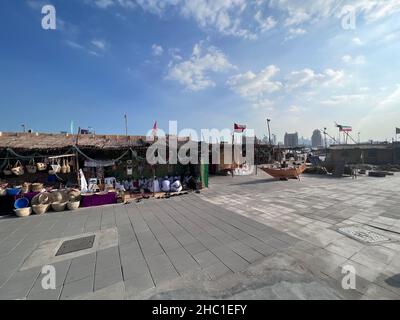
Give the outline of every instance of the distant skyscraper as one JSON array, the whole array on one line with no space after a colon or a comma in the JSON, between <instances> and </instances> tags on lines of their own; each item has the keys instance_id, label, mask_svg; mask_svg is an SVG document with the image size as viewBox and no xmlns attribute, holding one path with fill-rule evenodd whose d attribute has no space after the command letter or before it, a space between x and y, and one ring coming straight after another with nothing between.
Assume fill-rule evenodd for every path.
<instances>
[{"instance_id":1,"label":"distant skyscraper","mask_svg":"<svg viewBox=\"0 0 400 320\"><path fill-rule=\"evenodd\" d=\"M278 144L277 143L277 138L276 134L272 134L272 138L271 138L273 146L274 145Z\"/></svg>"},{"instance_id":2,"label":"distant skyscraper","mask_svg":"<svg viewBox=\"0 0 400 320\"><path fill-rule=\"evenodd\" d=\"M299 145L298 132L290 134L291 133L286 133L285 132L284 141L285 146L290 148L297 147Z\"/></svg>"},{"instance_id":3,"label":"distant skyscraper","mask_svg":"<svg viewBox=\"0 0 400 320\"><path fill-rule=\"evenodd\" d=\"M321 130L315 129L312 136L312 147L317 148L323 146L323 142L322 135L320 131Z\"/></svg>"}]
</instances>

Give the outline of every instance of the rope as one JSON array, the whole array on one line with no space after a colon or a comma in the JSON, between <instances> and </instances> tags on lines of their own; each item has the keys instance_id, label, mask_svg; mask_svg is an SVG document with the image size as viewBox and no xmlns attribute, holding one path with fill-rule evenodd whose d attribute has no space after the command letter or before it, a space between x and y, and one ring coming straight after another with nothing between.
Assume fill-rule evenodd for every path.
<instances>
[{"instance_id":1,"label":"rope","mask_svg":"<svg viewBox=\"0 0 400 320\"><path fill-rule=\"evenodd\" d=\"M134 153L136 152L131 148L128 148L130 149L125 152L119 157L115 159L113 159L110 161L117 162L121 160L130 152L132 152L132 156L140 160L145 160L145 158L140 157ZM74 147L77 152L88 160L93 161L95 162L96 160L92 158L87 155L81 150L77 147L79 146L74 146Z\"/></svg>"},{"instance_id":2,"label":"rope","mask_svg":"<svg viewBox=\"0 0 400 320\"><path fill-rule=\"evenodd\" d=\"M26 156L21 155L17 153L12 149L11 148L7 148L7 152L18 159L22 159L29 160L36 158L46 158L49 156L47 155L42 155L36 152L34 154ZM73 149L71 148L66 152L67 154L71 152Z\"/></svg>"},{"instance_id":3,"label":"rope","mask_svg":"<svg viewBox=\"0 0 400 320\"><path fill-rule=\"evenodd\" d=\"M0 166L0 170L1 170L6 166L10 159L14 159L29 160L36 158L48 158L49 156L39 154L39 153L35 152L34 154L26 156L17 153L12 149L7 147L6 152L6 157L5 157L3 162ZM147 160L146 159L139 156L137 154L132 148L129 148L128 150L124 152L121 156L115 159L114 159L110 161L117 162L121 160L130 152L132 153L132 157L133 157L141 161ZM73 151L75 150L82 156L88 160L93 161L95 162L96 160L92 158L87 155L75 145L73 147L69 149L66 153L68 154ZM10 158L10 155L14 157L16 158Z\"/></svg>"}]
</instances>

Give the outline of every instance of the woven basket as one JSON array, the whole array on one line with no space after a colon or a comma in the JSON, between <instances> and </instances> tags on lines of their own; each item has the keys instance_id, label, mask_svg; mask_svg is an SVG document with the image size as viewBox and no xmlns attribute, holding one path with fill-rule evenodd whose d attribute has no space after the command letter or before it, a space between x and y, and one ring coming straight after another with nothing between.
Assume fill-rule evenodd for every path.
<instances>
[{"instance_id":1,"label":"woven basket","mask_svg":"<svg viewBox=\"0 0 400 320\"><path fill-rule=\"evenodd\" d=\"M29 174L35 174L37 172L37 168L35 164L34 159L33 159L28 163L30 164L26 166L26 169Z\"/></svg>"},{"instance_id":2,"label":"woven basket","mask_svg":"<svg viewBox=\"0 0 400 320\"><path fill-rule=\"evenodd\" d=\"M68 191L68 196L67 196L69 201L71 202L80 201L81 197L81 192L78 190L73 189L73 190Z\"/></svg>"},{"instance_id":3,"label":"woven basket","mask_svg":"<svg viewBox=\"0 0 400 320\"><path fill-rule=\"evenodd\" d=\"M40 215L46 213L48 210L50 206L49 204L40 204L36 205L32 205L32 209L33 211L36 215Z\"/></svg>"},{"instance_id":4,"label":"woven basket","mask_svg":"<svg viewBox=\"0 0 400 320\"><path fill-rule=\"evenodd\" d=\"M53 174L59 173L61 169L61 166L58 164L55 164L51 165L52 170L49 171L52 171Z\"/></svg>"},{"instance_id":5,"label":"woven basket","mask_svg":"<svg viewBox=\"0 0 400 320\"><path fill-rule=\"evenodd\" d=\"M62 202L54 202L56 203L52 203L51 206L54 211L59 212L64 211L66 207L67 203L66 202L60 203Z\"/></svg>"},{"instance_id":6,"label":"woven basket","mask_svg":"<svg viewBox=\"0 0 400 320\"><path fill-rule=\"evenodd\" d=\"M74 211L72 210L76 210L78 209L80 205L80 201L76 201L72 202L71 201L67 203L67 205L68 209Z\"/></svg>"},{"instance_id":7,"label":"woven basket","mask_svg":"<svg viewBox=\"0 0 400 320\"><path fill-rule=\"evenodd\" d=\"M6 176L8 176L12 175L12 172L9 164L3 171L3 174Z\"/></svg>"},{"instance_id":8,"label":"woven basket","mask_svg":"<svg viewBox=\"0 0 400 320\"><path fill-rule=\"evenodd\" d=\"M33 183L31 186L32 193L33 192L41 192L43 189L43 184L41 183Z\"/></svg>"},{"instance_id":9,"label":"woven basket","mask_svg":"<svg viewBox=\"0 0 400 320\"><path fill-rule=\"evenodd\" d=\"M60 169L60 171L62 174L66 174L68 169L66 165L66 161L64 160L63 159L63 164Z\"/></svg>"},{"instance_id":10,"label":"woven basket","mask_svg":"<svg viewBox=\"0 0 400 320\"><path fill-rule=\"evenodd\" d=\"M34 174L38 171L37 170L36 166L32 165L28 165L27 164L26 169L29 174Z\"/></svg>"},{"instance_id":11,"label":"woven basket","mask_svg":"<svg viewBox=\"0 0 400 320\"><path fill-rule=\"evenodd\" d=\"M32 208L31 207L27 207L29 208L15 209L14 211L18 217L26 217L30 215L31 215L32 211Z\"/></svg>"},{"instance_id":12,"label":"woven basket","mask_svg":"<svg viewBox=\"0 0 400 320\"><path fill-rule=\"evenodd\" d=\"M21 191L23 194L28 193L31 191L31 183L29 183L25 182L22 186Z\"/></svg>"},{"instance_id":13,"label":"woven basket","mask_svg":"<svg viewBox=\"0 0 400 320\"><path fill-rule=\"evenodd\" d=\"M36 166L38 171L43 171L47 170L47 164L43 163L37 163Z\"/></svg>"},{"instance_id":14,"label":"woven basket","mask_svg":"<svg viewBox=\"0 0 400 320\"><path fill-rule=\"evenodd\" d=\"M25 171L25 170L20 161L18 160L14 166L11 170L13 174L17 176L21 176L24 175Z\"/></svg>"},{"instance_id":15,"label":"woven basket","mask_svg":"<svg viewBox=\"0 0 400 320\"><path fill-rule=\"evenodd\" d=\"M50 204L51 203L50 194L45 192L43 192L33 197L32 202L31 200L32 205L37 205L42 204L42 205L46 204Z\"/></svg>"},{"instance_id":16,"label":"woven basket","mask_svg":"<svg viewBox=\"0 0 400 320\"><path fill-rule=\"evenodd\" d=\"M53 203L66 203L68 200L68 196L66 191L64 190L60 191L55 191L51 192L50 196Z\"/></svg>"}]
</instances>

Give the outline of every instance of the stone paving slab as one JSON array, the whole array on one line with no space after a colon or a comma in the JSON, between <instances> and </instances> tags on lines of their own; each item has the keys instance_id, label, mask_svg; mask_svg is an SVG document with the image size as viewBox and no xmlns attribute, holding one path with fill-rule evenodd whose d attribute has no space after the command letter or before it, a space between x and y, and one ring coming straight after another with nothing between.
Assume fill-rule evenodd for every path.
<instances>
[{"instance_id":1,"label":"stone paving slab","mask_svg":"<svg viewBox=\"0 0 400 320\"><path fill-rule=\"evenodd\" d=\"M400 269L400 237L392 233L400 231L397 196L400 188L400 179L396 175L385 180L357 179L321 179L305 176L299 181L265 183L270 180L264 175L247 177L216 177L211 179L211 187L199 195L193 194L161 200L151 200L125 205L114 205L97 208L81 209L73 212L55 213L19 219L15 218L0 218L0 299L106 299L166 297L170 298L179 297L182 290L182 297L212 298L246 297L259 298L316 298L320 292L320 298L365 299L377 298L400 299L397 275ZM93 250L65 256L61 261L51 258L56 246L50 250L45 245L85 234L107 232L113 229L112 241L103 239ZM392 242L371 246L351 239L336 231L339 227L357 224L372 228L380 227L391 234ZM340 287L342 266L350 264L356 267L359 286L354 292L346 292ZM50 263L55 265L57 290L42 290L41 285L41 266ZM37 259L40 249L48 259Z\"/></svg>"}]
</instances>

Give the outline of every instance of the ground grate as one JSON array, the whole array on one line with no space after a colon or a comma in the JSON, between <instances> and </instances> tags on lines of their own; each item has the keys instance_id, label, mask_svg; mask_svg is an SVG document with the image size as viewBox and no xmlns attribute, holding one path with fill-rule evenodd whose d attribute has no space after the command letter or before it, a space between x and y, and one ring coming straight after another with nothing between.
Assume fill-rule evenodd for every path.
<instances>
[{"instance_id":1,"label":"ground grate","mask_svg":"<svg viewBox=\"0 0 400 320\"><path fill-rule=\"evenodd\" d=\"M387 237L377 233L355 226L348 226L350 227L345 227L338 229L339 232L356 240L366 243L373 244L390 241L391 239Z\"/></svg>"},{"instance_id":2,"label":"ground grate","mask_svg":"<svg viewBox=\"0 0 400 320\"><path fill-rule=\"evenodd\" d=\"M71 240L64 241L60 247L56 254L56 256L64 255L66 254L84 250L92 248L94 243L95 237L95 235L91 235L93 236L84 237Z\"/></svg>"}]
</instances>

